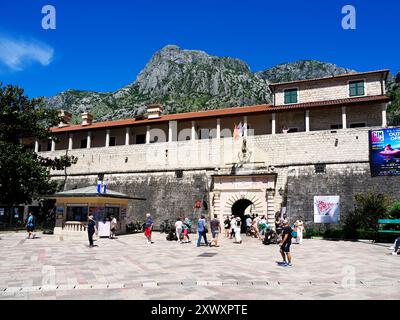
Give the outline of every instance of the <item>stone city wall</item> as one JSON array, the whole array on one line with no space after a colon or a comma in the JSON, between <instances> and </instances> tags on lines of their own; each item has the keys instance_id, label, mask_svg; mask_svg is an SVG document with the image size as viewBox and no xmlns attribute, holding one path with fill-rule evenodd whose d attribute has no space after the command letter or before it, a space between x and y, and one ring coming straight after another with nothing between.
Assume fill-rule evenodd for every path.
<instances>
[{"instance_id":1,"label":"stone city wall","mask_svg":"<svg viewBox=\"0 0 400 320\"><path fill-rule=\"evenodd\" d=\"M225 167L238 162L242 146L242 139L236 142L231 138L216 139L191 141L120 146L85 149L76 149L68 151L68 155L72 155L78 157L78 163L67 169L68 175L80 175L104 173L119 173L179 170L210 169ZM268 166L285 166L303 164L349 162L363 162L368 161L368 128L363 128L328 131L303 132L287 134L254 136L247 138L247 145L250 156L250 161ZM54 152L43 152L39 154L46 157L59 157L66 154L66 151L56 151ZM53 175L64 175L64 171L52 171Z\"/></svg>"},{"instance_id":2,"label":"stone city wall","mask_svg":"<svg viewBox=\"0 0 400 320\"><path fill-rule=\"evenodd\" d=\"M140 145L119 146L115 147L72 150L67 154L78 156L78 163L68 169L66 190L97 184L97 174L102 173L110 180L109 188L133 196L144 196L147 201L133 201L128 210L128 220L143 219L145 212L153 213L157 226L164 219L174 219L181 214L196 217L201 213L208 213L208 211L194 212L194 201L204 199L210 208L209 194L212 184L212 175L216 173L216 169L230 168L234 163L238 163L242 142L233 142L232 138ZM299 133L248 137L247 147L251 158L250 162L255 163L253 173L260 173L259 168L268 168L277 174L274 210L279 211L285 200L285 194L279 194L278 190L287 190L287 207L289 216L292 220L301 215L311 224L313 219L313 195L339 195L341 199L341 210L343 215L354 206L353 198L355 193L373 190L387 193L393 198L400 198L399 177L385 177L371 178L369 169L368 128L331 131L303 132ZM326 164L326 173L315 174L315 164ZM64 178L63 172L53 171L53 177L61 182ZM66 152L49 152L40 154L46 156L60 156ZM182 179L176 170L183 170Z\"/></svg>"}]
</instances>

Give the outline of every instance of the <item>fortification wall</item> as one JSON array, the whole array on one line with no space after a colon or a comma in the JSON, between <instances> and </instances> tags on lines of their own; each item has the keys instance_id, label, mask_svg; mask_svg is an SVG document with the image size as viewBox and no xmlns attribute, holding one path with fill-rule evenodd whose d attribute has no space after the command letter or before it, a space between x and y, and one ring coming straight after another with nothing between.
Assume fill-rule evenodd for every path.
<instances>
[{"instance_id":1,"label":"fortification wall","mask_svg":"<svg viewBox=\"0 0 400 320\"><path fill-rule=\"evenodd\" d=\"M78 163L67 169L68 175L154 171L206 169L213 169L228 166L239 161L238 155L242 147L242 140L236 142L231 138L162 143L106 147L86 149L76 149L68 151L68 155L75 155L78 159ZM364 128L332 131L317 131L286 134L253 136L247 138L247 146L251 155L250 162L276 166L285 166L303 164L325 163L364 162L368 161L368 130ZM42 152L41 155L51 157L66 155L66 151L57 151L53 152ZM53 171L52 175L64 175L64 171Z\"/></svg>"},{"instance_id":2,"label":"fortification wall","mask_svg":"<svg viewBox=\"0 0 400 320\"><path fill-rule=\"evenodd\" d=\"M344 218L348 211L354 209L354 194L372 191L386 194L393 200L400 199L400 177L371 177L369 163L353 163L351 164L332 164L326 166L326 173L322 174L315 174L314 170L314 166L307 165L301 166L293 166L287 167L287 179L288 197L287 208L290 219L295 221L300 215L313 226L313 197L316 195L336 195L340 196L341 212L341 217Z\"/></svg>"},{"instance_id":3,"label":"fortification wall","mask_svg":"<svg viewBox=\"0 0 400 320\"><path fill-rule=\"evenodd\" d=\"M201 210L194 212L194 207L195 201L204 199L207 204L209 204L208 193L208 189L211 181L210 172L203 170L198 171L189 171L184 173L182 178L176 178L175 172L165 172L117 174L106 175L110 180L109 188L115 191L121 192L133 196L140 196L147 199L144 201L134 200L130 201L127 212L127 222L135 220L139 220L143 221L146 213L148 212L152 214L156 227L165 219L176 219L176 217L183 215L194 218L203 213L207 214L206 210ZM67 190L75 188L85 187L89 185L95 185L97 182L97 175L83 175L68 177L66 185Z\"/></svg>"},{"instance_id":4,"label":"fortification wall","mask_svg":"<svg viewBox=\"0 0 400 320\"><path fill-rule=\"evenodd\" d=\"M128 210L128 220L143 219L145 212L152 212L158 225L164 219L173 219L180 215L196 217L202 212L192 212L195 201L204 197L210 207L209 195L213 175L216 168L228 168L238 161L242 143L233 141L231 137L226 139L165 143L73 150L68 153L78 157L78 163L68 169L67 189L97 184L97 173L105 173L110 180L109 188L134 196L142 196L148 199L142 202L133 201ZM285 194L279 194L279 190L287 191L287 206L289 217L295 219L301 215L312 224L313 218L313 195L339 195L341 199L341 211L343 215L354 206L354 193L374 190L387 193L394 199L400 199L399 177L382 177L372 178L369 171L368 128L344 130L257 136L248 138L247 146L251 156L251 162L256 163L255 168L266 168L273 165L273 172L277 173L274 209L278 212L285 199ZM319 163L326 164L326 173L316 175L314 166ZM64 180L63 172L53 172L55 179ZM66 153L57 152L41 153L41 155L58 156ZM177 178L175 170L183 170L183 178Z\"/></svg>"}]
</instances>

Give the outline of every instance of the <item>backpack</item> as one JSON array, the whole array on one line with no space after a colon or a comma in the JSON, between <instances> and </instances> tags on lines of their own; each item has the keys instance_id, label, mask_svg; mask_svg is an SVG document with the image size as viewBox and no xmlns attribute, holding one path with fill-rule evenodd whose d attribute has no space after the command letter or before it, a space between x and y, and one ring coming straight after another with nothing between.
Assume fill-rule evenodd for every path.
<instances>
[{"instance_id":1,"label":"backpack","mask_svg":"<svg viewBox=\"0 0 400 320\"><path fill-rule=\"evenodd\" d=\"M292 232L291 233L291 234L293 238L297 238L297 232L296 232L294 227L291 227Z\"/></svg>"}]
</instances>

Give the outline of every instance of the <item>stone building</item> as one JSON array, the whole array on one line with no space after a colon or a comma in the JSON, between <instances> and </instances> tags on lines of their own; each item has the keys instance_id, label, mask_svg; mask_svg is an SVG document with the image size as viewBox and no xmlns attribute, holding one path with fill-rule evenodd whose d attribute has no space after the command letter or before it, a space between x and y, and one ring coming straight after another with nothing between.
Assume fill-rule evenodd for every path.
<instances>
[{"instance_id":1,"label":"stone building","mask_svg":"<svg viewBox=\"0 0 400 320\"><path fill-rule=\"evenodd\" d=\"M165 115L161 105L149 105L147 115L140 118L102 122L93 122L89 113L82 114L82 124L70 125L70 115L65 113L59 127L52 129L59 141L36 141L34 149L42 155L52 157L68 154L78 157L78 163L67 169L67 189L95 185L99 175L104 175L112 189L130 195L141 196L148 199L128 208L128 216L132 219L142 219L146 212L152 212L156 225L165 219L173 219L180 215L196 217L199 213L194 207L196 200L203 201L202 212L209 214L218 214L220 218L232 214L243 215L245 211L261 215L267 214L269 222L273 223L275 215L284 206L291 220L301 215L311 224L313 220L313 195L340 195L342 215L353 206L353 193L376 189L389 194L394 198L400 198L399 179L395 177L371 178L369 166L368 129L387 127L386 111L389 100L385 95L385 83L389 70L376 71L349 74L332 77L275 84L270 86L273 96L273 104ZM64 172L53 171L53 179L65 180Z\"/></svg>"}]
</instances>

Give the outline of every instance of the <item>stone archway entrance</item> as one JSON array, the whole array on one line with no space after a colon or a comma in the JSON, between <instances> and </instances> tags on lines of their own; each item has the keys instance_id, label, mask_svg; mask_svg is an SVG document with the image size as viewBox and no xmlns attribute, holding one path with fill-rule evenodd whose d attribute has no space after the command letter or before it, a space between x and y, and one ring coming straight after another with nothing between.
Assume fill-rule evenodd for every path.
<instances>
[{"instance_id":1,"label":"stone archway entrance","mask_svg":"<svg viewBox=\"0 0 400 320\"><path fill-rule=\"evenodd\" d=\"M246 216L247 214L252 215L254 206L253 202L247 199L240 199L235 202L231 207L232 215L240 217L242 221L241 230L242 228L242 233L246 232Z\"/></svg>"},{"instance_id":2,"label":"stone archway entrance","mask_svg":"<svg viewBox=\"0 0 400 320\"><path fill-rule=\"evenodd\" d=\"M270 225L274 225L275 219L275 214L274 210L275 202L275 195L266 191L269 190L275 190L275 181L276 176L272 174L258 175L217 175L213 176L213 189L210 193L211 205L211 214L217 214L222 222L227 216L236 215L243 217L246 210L251 210L251 214L258 214L259 216L266 215Z\"/></svg>"}]
</instances>

